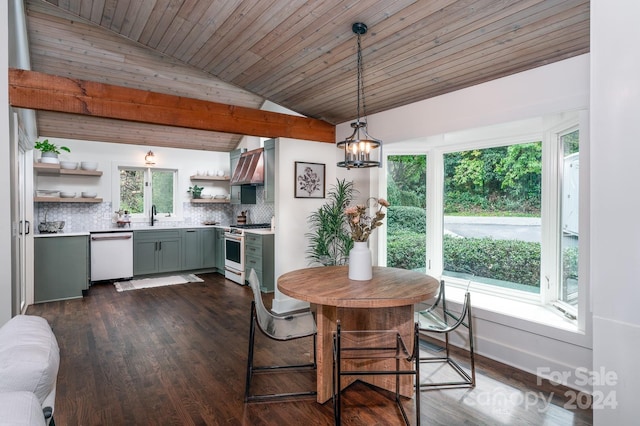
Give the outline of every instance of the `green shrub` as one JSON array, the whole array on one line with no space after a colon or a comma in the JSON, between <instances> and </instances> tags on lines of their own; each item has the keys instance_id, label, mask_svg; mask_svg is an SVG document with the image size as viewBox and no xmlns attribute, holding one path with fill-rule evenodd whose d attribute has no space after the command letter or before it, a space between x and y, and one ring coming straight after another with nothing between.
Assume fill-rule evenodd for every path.
<instances>
[{"instance_id":1,"label":"green shrub","mask_svg":"<svg viewBox=\"0 0 640 426\"><path fill-rule=\"evenodd\" d=\"M540 243L511 240L495 240L491 238L457 238L446 235L443 240L444 264L444 269L448 271L469 274L482 277L522 284L530 286L539 287L540 279Z\"/></svg>"},{"instance_id":2,"label":"green shrub","mask_svg":"<svg viewBox=\"0 0 640 426\"><path fill-rule=\"evenodd\" d=\"M426 216L425 209L417 207L405 206L396 206L392 205L387 208L388 226L388 233L391 234L404 231L410 231L422 234L426 234Z\"/></svg>"},{"instance_id":3,"label":"green shrub","mask_svg":"<svg viewBox=\"0 0 640 426\"><path fill-rule=\"evenodd\" d=\"M387 266L410 270L417 269L424 269L426 261L425 234L405 231L388 234L387 241Z\"/></svg>"}]
</instances>

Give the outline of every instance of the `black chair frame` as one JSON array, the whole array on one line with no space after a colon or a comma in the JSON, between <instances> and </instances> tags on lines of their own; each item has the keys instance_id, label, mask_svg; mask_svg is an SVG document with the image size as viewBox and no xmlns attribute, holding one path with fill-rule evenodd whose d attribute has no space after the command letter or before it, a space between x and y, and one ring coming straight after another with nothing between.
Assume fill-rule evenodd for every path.
<instances>
[{"instance_id":1,"label":"black chair frame","mask_svg":"<svg viewBox=\"0 0 640 426\"><path fill-rule=\"evenodd\" d=\"M420 387L424 389L437 389L475 387L476 382L473 331L471 311L470 293L467 290L461 312L459 316L452 313L447 309L446 302L444 281L441 281L440 290L434 304L426 310L419 313L419 315L427 315L435 317L435 312L439 304L442 306L442 314L440 324L441 328L426 328L422 327L418 330L422 333L431 333L444 334L445 346L445 352L444 356L433 356L425 358L420 358L420 353L418 350L416 362L421 363L447 363L460 377L461 381L454 381L430 383L420 383ZM449 334L461 326L468 328L469 344L470 373L466 372L459 363L450 357Z\"/></svg>"},{"instance_id":2,"label":"black chair frame","mask_svg":"<svg viewBox=\"0 0 640 426\"><path fill-rule=\"evenodd\" d=\"M338 319L336 331L333 336L333 378L332 397L334 410L335 424L341 425L342 404L341 391L341 377L350 376L394 375L396 380L395 401L402 415L405 425L411 425L400 395L400 375L415 375L415 383L419 383L420 371L420 363L414 362L419 350L419 330L417 322L414 327L414 344L411 352L408 351L399 333L394 330L385 330L381 332L396 332L396 342L394 347L368 347L364 348L356 347L343 348L341 336L343 332ZM391 357L373 356L367 356L373 351L395 351L395 370L343 370L341 360L346 359L392 359ZM415 386L416 423L420 425L420 386ZM414 369L408 370L400 368L400 362L403 358L415 365ZM343 350L351 351L353 355L344 357L342 355Z\"/></svg>"},{"instance_id":3,"label":"black chair frame","mask_svg":"<svg viewBox=\"0 0 640 426\"><path fill-rule=\"evenodd\" d=\"M281 365L255 366L253 361L254 355L254 347L256 327L260 329L264 335L273 340L281 341L274 339L260 328L257 316L255 301L252 301L251 308L250 330L248 354L247 365L245 393L244 398L245 402L263 401L288 398L313 396L317 394L317 390L285 393L261 394L259 395L250 393L252 378L255 373L268 372L272 372L280 370L308 370L317 368L316 353L316 335L313 335L313 362L293 365ZM310 337L308 336L303 336L299 338Z\"/></svg>"}]
</instances>

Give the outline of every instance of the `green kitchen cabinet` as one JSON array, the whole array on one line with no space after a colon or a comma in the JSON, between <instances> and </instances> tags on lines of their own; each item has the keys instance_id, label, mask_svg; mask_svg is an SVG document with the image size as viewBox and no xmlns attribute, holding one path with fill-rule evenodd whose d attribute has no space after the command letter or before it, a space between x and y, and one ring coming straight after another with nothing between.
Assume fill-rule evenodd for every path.
<instances>
[{"instance_id":1,"label":"green kitchen cabinet","mask_svg":"<svg viewBox=\"0 0 640 426\"><path fill-rule=\"evenodd\" d=\"M251 185L232 185L230 189L230 204L256 204L256 187Z\"/></svg>"},{"instance_id":2,"label":"green kitchen cabinet","mask_svg":"<svg viewBox=\"0 0 640 426\"><path fill-rule=\"evenodd\" d=\"M274 203L275 201L275 139L269 139L264 141L264 203Z\"/></svg>"},{"instance_id":3,"label":"green kitchen cabinet","mask_svg":"<svg viewBox=\"0 0 640 426\"><path fill-rule=\"evenodd\" d=\"M182 270L186 270L211 269L215 268L216 260L216 236L215 229L186 228L182 230L183 254Z\"/></svg>"},{"instance_id":4,"label":"green kitchen cabinet","mask_svg":"<svg viewBox=\"0 0 640 426\"><path fill-rule=\"evenodd\" d=\"M209 269L217 268L218 261L217 260L218 253L217 244L217 232L218 228L208 228L204 229L199 229L199 233L201 236L201 242L202 268Z\"/></svg>"},{"instance_id":5,"label":"green kitchen cabinet","mask_svg":"<svg viewBox=\"0 0 640 426\"><path fill-rule=\"evenodd\" d=\"M164 272L170 272L182 270L182 241L180 230L175 230L154 230L134 231L134 275L141 275Z\"/></svg>"},{"instance_id":6,"label":"green kitchen cabinet","mask_svg":"<svg viewBox=\"0 0 640 426\"><path fill-rule=\"evenodd\" d=\"M83 291L88 289L90 276L89 235L69 236L41 237L34 239L34 303L83 297Z\"/></svg>"},{"instance_id":7,"label":"green kitchen cabinet","mask_svg":"<svg viewBox=\"0 0 640 426\"><path fill-rule=\"evenodd\" d=\"M191 228L181 229L183 249L183 254L182 269L187 270L201 269L203 264L202 237L199 229Z\"/></svg>"},{"instance_id":8,"label":"green kitchen cabinet","mask_svg":"<svg viewBox=\"0 0 640 426\"><path fill-rule=\"evenodd\" d=\"M238 149L234 150L229 153L230 157L230 174L231 178L232 178L235 171L236 167L243 152L246 152L247 148L241 148L243 149Z\"/></svg>"},{"instance_id":9,"label":"green kitchen cabinet","mask_svg":"<svg viewBox=\"0 0 640 426\"><path fill-rule=\"evenodd\" d=\"M224 234L225 232L223 228L216 228L215 231L216 238L215 255L215 267L220 273L224 273L225 263L225 238Z\"/></svg>"},{"instance_id":10,"label":"green kitchen cabinet","mask_svg":"<svg viewBox=\"0 0 640 426\"><path fill-rule=\"evenodd\" d=\"M230 204L256 204L256 187L248 185L231 185L230 190ZM242 153L246 152L246 148L244 149L237 149L230 152L230 166L231 176L232 178Z\"/></svg>"},{"instance_id":11,"label":"green kitchen cabinet","mask_svg":"<svg viewBox=\"0 0 640 426\"><path fill-rule=\"evenodd\" d=\"M274 291L274 271L275 267L274 260L274 234L260 234L245 232L245 265L246 277L248 277L251 269L255 269L257 275L260 283L262 292L267 293Z\"/></svg>"}]
</instances>

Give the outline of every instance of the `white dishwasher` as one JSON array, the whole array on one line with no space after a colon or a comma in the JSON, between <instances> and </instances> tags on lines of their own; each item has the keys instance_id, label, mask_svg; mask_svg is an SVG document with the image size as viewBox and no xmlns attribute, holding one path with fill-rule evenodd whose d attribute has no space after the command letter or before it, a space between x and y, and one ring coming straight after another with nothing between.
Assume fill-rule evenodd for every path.
<instances>
[{"instance_id":1,"label":"white dishwasher","mask_svg":"<svg viewBox=\"0 0 640 426\"><path fill-rule=\"evenodd\" d=\"M90 237L91 265L91 281L115 280L133 277L133 232L105 232L103 233L91 233Z\"/></svg>"}]
</instances>

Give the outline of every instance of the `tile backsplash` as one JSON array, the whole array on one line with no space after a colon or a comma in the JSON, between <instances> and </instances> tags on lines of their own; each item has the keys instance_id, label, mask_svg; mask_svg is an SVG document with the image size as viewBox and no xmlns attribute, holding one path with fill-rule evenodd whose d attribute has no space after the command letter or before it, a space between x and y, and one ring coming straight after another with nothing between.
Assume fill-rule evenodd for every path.
<instances>
[{"instance_id":1,"label":"tile backsplash","mask_svg":"<svg viewBox=\"0 0 640 426\"><path fill-rule=\"evenodd\" d=\"M115 212L111 202L93 203L45 203L39 202L34 204L34 222L39 223L45 221L45 214L47 221L65 221L64 232L81 232L114 228ZM264 203L260 201L256 204L244 204L240 205L222 204L193 204L189 202L183 202L183 220L179 222L171 221L172 225L179 226L186 226L199 225L206 221L215 221L225 225L236 223L236 217L242 211L247 211L248 223L270 223L271 219L274 214L274 205L270 203ZM257 200L262 200L264 195L264 187L258 186L257 191ZM146 223L132 223L133 229ZM158 217L158 224L162 224L162 217Z\"/></svg>"}]
</instances>

